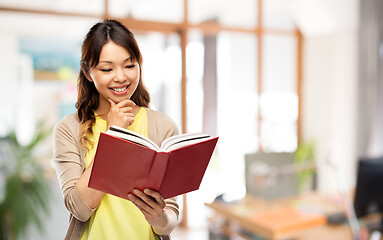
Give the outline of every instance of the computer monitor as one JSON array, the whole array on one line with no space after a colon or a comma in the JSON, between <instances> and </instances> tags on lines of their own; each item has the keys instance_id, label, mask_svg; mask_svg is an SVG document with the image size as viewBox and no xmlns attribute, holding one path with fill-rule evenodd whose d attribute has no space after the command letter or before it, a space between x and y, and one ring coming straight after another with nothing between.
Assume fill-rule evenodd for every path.
<instances>
[{"instance_id":1,"label":"computer monitor","mask_svg":"<svg viewBox=\"0 0 383 240\"><path fill-rule=\"evenodd\" d=\"M366 216L373 213L383 213L383 156L378 158L368 158L360 159L358 164L357 173L357 179L355 192L354 205L357 217L361 217ZM382 232L383 228L383 219L378 222L372 224L368 224L367 227L371 230L378 230Z\"/></svg>"}]
</instances>

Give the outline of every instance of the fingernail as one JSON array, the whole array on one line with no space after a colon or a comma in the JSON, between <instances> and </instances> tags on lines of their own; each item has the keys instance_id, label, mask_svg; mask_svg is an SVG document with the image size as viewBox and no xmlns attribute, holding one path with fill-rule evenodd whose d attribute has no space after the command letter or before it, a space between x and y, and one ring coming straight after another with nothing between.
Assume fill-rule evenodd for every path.
<instances>
[{"instance_id":1,"label":"fingernail","mask_svg":"<svg viewBox=\"0 0 383 240\"><path fill-rule=\"evenodd\" d=\"M136 189L134 189L133 192L134 194L138 194L140 192Z\"/></svg>"},{"instance_id":2,"label":"fingernail","mask_svg":"<svg viewBox=\"0 0 383 240\"><path fill-rule=\"evenodd\" d=\"M132 194L128 194L128 198L131 199L132 199L133 195L132 197Z\"/></svg>"}]
</instances>

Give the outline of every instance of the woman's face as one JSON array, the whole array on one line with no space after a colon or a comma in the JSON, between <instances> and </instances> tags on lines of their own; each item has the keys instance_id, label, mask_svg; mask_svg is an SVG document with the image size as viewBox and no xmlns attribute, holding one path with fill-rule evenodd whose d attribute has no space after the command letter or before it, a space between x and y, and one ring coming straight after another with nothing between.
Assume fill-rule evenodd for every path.
<instances>
[{"instance_id":1,"label":"woman's face","mask_svg":"<svg viewBox=\"0 0 383 240\"><path fill-rule=\"evenodd\" d=\"M98 65L90 69L90 77L89 81L93 82L98 92L99 92L100 102L108 103L108 99L110 99L116 103L126 99L130 99L137 87L139 82L139 64L131 59L129 52L124 48L116 44L112 41L108 41L102 48Z\"/></svg>"}]
</instances>

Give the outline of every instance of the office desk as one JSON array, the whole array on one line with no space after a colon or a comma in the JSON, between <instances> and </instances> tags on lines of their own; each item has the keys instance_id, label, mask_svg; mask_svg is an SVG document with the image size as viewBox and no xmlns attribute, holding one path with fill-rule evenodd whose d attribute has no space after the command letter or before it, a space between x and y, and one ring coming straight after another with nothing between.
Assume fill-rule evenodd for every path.
<instances>
[{"instance_id":1,"label":"office desk","mask_svg":"<svg viewBox=\"0 0 383 240\"><path fill-rule=\"evenodd\" d=\"M342 205L340 201L335 201L332 196L316 193L312 193L304 195L280 200L264 200L248 195L240 201L230 205L218 202L204 204L215 211L217 216L212 219L221 219L221 231L230 237L246 239L253 239L240 232L240 229L244 229L249 233L268 239L291 239L314 240L318 239L335 240L352 240L352 233L347 224L343 224L332 226L325 224L301 228L283 232L274 232L263 228L254 223L251 218L257 212L291 206L309 207L318 210L324 214L336 213L342 210Z\"/></svg>"}]
</instances>

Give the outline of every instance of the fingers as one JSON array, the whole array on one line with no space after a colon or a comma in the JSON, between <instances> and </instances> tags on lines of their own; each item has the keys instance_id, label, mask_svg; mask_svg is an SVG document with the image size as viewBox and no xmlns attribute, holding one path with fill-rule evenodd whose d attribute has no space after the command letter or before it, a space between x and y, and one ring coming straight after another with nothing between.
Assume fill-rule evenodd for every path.
<instances>
[{"instance_id":1,"label":"fingers","mask_svg":"<svg viewBox=\"0 0 383 240\"><path fill-rule=\"evenodd\" d=\"M147 189L143 192L137 189L133 190L133 194L129 194L129 198L133 203L152 215L155 214L155 215L163 213L166 204L165 203L162 197L159 193L152 190Z\"/></svg>"},{"instance_id":2,"label":"fingers","mask_svg":"<svg viewBox=\"0 0 383 240\"><path fill-rule=\"evenodd\" d=\"M134 107L135 103L129 100L131 102L123 102L125 101L120 102L117 104L112 101L113 100L108 99L111 104L111 107L110 112L121 116L122 117L129 118L133 118L134 121L133 105Z\"/></svg>"},{"instance_id":3,"label":"fingers","mask_svg":"<svg viewBox=\"0 0 383 240\"><path fill-rule=\"evenodd\" d=\"M141 190L134 189L133 194L129 194L128 197L131 201L143 214L148 223L153 227L157 229L166 229L169 225L170 220L168 214L165 210L165 202L162 197L160 193L149 189L145 189L143 193ZM164 232L168 233L168 229Z\"/></svg>"},{"instance_id":4,"label":"fingers","mask_svg":"<svg viewBox=\"0 0 383 240\"><path fill-rule=\"evenodd\" d=\"M133 194L129 194L128 197L131 201L145 216L145 217L153 215L153 213L155 213L154 209L153 209L148 205L140 198L137 196Z\"/></svg>"},{"instance_id":5,"label":"fingers","mask_svg":"<svg viewBox=\"0 0 383 240\"><path fill-rule=\"evenodd\" d=\"M145 188L144 193L150 196L155 199L155 200L159 205L162 209L164 208L166 204L163 198L160 193L150 189L146 189Z\"/></svg>"},{"instance_id":6,"label":"fingers","mask_svg":"<svg viewBox=\"0 0 383 240\"><path fill-rule=\"evenodd\" d=\"M114 108L110 110L109 114L113 114L114 117L119 119L125 122L133 123L135 115L134 114L130 109L124 109Z\"/></svg>"},{"instance_id":7,"label":"fingers","mask_svg":"<svg viewBox=\"0 0 383 240\"><path fill-rule=\"evenodd\" d=\"M120 107L122 108L118 108L117 111L117 112L126 113L133 113L133 108L131 107Z\"/></svg>"},{"instance_id":8,"label":"fingers","mask_svg":"<svg viewBox=\"0 0 383 240\"><path fill-rule=\"evenodd\" d=\"M137 105L131 100L129 100L127 99L122 101L118 103L115 103L113 100L109 99L108 100L110 103L111 104L111 108L126 109L130 109L130 113L131 112L133 111L133 107Z\"/></svg>"},{"instance_id":9,"label":"fingers","mask_svg":"<svg viewBox=\"0 0 383 240\"><path fill-rule=\"evenodd\" d=\"M135 115L134 115L133 111L133 107L136 106L134 102L130 100L124 100L120 102L116 103L112 100L108 99L109 102L111 107L107 116L107 128L113 125L116 125L125 128L133 124Z\"/></svg>"},{"instance_id":10,"label":"fingers","mask_svg":"<svg viewBox=\"0 0 383 240\"><path fill-rule=\"evenodd\" d=\"M129 107L133 108L136 104L131 100L130 99L127 99L123 100L115 105L120 108L125 107Z\"/></svg>"},{"instance_id":11,"label":"fingers","mask_svg":"<svg viewBox=\"0 0 383 240\"><path fill-rule=\"evenodd\" d=\"M146 210L142 207L141 206L139 203L135 203L139 201L137 197L132 194L130 194L129 198L130 198L132 202L144 215L146 219L150 218L151 214Z\"/></svg>"}]
</instances>

